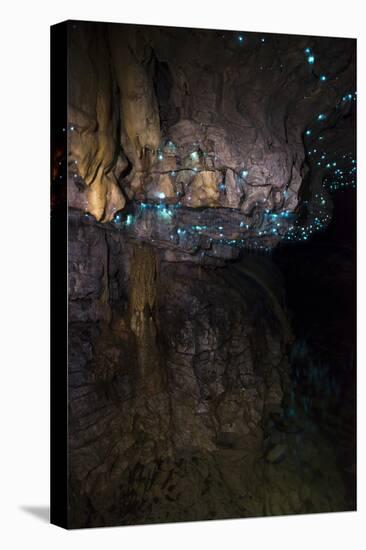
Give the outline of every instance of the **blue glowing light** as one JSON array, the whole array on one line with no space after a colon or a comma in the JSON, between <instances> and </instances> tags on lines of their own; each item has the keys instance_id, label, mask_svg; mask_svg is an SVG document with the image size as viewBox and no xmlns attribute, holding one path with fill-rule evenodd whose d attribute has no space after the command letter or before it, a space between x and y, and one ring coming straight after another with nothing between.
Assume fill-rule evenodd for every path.
<instances>
[{"instance_id":1,"label":"blue glowing light","mask_svg":"<svg viewBox=\"0 0 366 550\"><path fill-rule=\"evenodd\" d=\"M317 118L319 121L325 120L327 118L325 114L321 113L320 113Z\"/></svg>"},{"instance_id":2,"label":"blue glowing light","mask_svg":"<svg viewBox=\"0 0 366 550\"><path fill-rule=\"evenodd\" d=\"M158 208L158 214L160 218L164 219L168 219L172 217L172 212L167 208L163 205L159 205Z\"/></svg>"},{"instance_id":3,"label":"blue glowing light","mask_svg":"<svg viewBox=\"0 0 366 550\"><path fill-rule=\"evenodd\" d=\"M308 63L310 64L314 64L315 58L313 55L309 55L307 59Z\"/></svg>"},{"instance_id":4,"label":"blue glowing light","mask_svg":"<svg viewBox=\"0 0 366 550\"><path fill-rule=\"evenodd\" d=\"M310 54L311 52L310 48L307 48L304 50L305 54Z\"/></svg>"},{"instance_id":5,"label":"blue glowing light","mask_svg":"<svg viewBox=\"0 0 366 550\"><path fill-rule=\"evenodd\" d=\"M241 35L239 35L238 38L239 42L243 42L244 41L244 37Z\"/></svg>"},{"instance_id":6,"label":"blue glowing light","mask_svg":"<svg viewBox=\"0 0 366 550\"><path fill-rule=\"evenodd\" d=\"M211 243L213 239L225 245L236 246L247 246L251 248L258 247L263 250L270 251L266 243L264 247L252 238L256 235L267 240L273 235L274 242L281 238L289 241L306 240L310 239L314 232L322 230L329 222L331 217L325 214L324 207L328 204L322 193L315 195L318 217L312 218L312 225L307 223L305 227L299 227L295 221L295 225L289 225L290 220L296 220L296 214L286 209L275 213L266 208L262 227L255 229L243 221L239 223L242 236L245 229L249 231L250 244L243 239L239 240L225 238L223 226L217 226L213 229L219 232L220 239L209 238ZM353 165L346 168L345 173L333 159L329 162L329 155L325 152L314 148L307 152L312 160L317 166L327 168L327 176L322 183L323 187L328 190L335 191L349 185L355 186L355 180L344 181L349 175L354 177L356 162L352 153L343 154L343 159L347 158ZM165 222L167 228L172 229L171 225L175 215L175 209L183 206L179 202L170 206L165 203L166 193L155 190L155 197L161 199L151 203L142 201L139 205L140 211L137 219L144 217L142 212L145 208L154 210L158 217ZM188 230L175 227L175 232L169 236L175 244L182 240L182 235L197 231L196 236L206 230L211 230L210 226L196 225L191 225ZM135 223L135 218L131 213L125 217L122 213L117 213L113 220L118 228L126 227ZM209 156L201 150L198 143L193 143L189 157L194 161L199 160L201 156ZM237 173L237 177L245 179L248 175L248 170L244 168ZM355 94L348 93L343 98L344 102L355 98ZM312 128L305 128L303 136L312 136ZM324 120L329 116L322 113L316 115L318 121ZM222 191L226 190L225 182L219 180L218 187ZM164 158L162 150L158 149L157 156L160 160ZM172 141L165 142L165 147L175 147ZM200 169L191 164L190 170L200 171ZM176 176L177 172L171 170L167 172L172 176ZM284 197L288 197L288 190L283 190ZM325 75L320 75L319 80L326 80ZM324 136L317 136L317 140L322 140ZM191 200L191 196L187 195L187 201ZM215 159L219 158L215 154ZM177 191L177 195L182 193Z\"/></svg>"},{"instance_id":7,"label":"blue glowing light","mask_svg":"<svg viewBox=\"0 0 366 550\"><path fill-rule=\"evenodd\" d=\"M172 213L167 209L164 209L164 210L160 212L160 216L166 219L167 219L171 217L172 217Z\"/></svg>"},{"instance_id":8,"label":"blue glowing light","mask_svg":"<svg viewBox=\"0 0 366 550\"><path fill-rule=\"evenodd\" d=\"M320 81L326 81L327 79L328 78L324 75L321 75L320 77Z\"/></svg>"},{"instance_id":9,"label":"blue glowing light","mask_svg":"<svg viewBox=\"0 0 366 550\"><path fill-rule=\"evenodd\" d=\"M349 93L342 97L342 101L351 101L352 99L356 100L357 91L356 93L355 91L355 95L354 99L352 93Z\"/></svg>"},{"instance_id":10,"label":"blue glowing light","mask_svg":"<svg viewBox=\"0 0 366 550\"><path fill-rule=\"evenodd\" d=\"M174 143L170 140L168 140L165 145L170 153L174 153L176 151L176 147Z\"/></svg>"}]
</instances>

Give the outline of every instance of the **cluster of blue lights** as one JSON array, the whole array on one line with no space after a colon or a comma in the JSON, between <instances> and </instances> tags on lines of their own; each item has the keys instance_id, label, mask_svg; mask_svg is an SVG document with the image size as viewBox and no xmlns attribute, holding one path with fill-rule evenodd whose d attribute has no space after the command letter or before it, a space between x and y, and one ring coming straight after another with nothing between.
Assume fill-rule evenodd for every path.
<instances>
[{"instance_id":1,"label":"cluster of blue lights","mask_svg":"<svg viewBox=\"0 0 366 550\"><path fill-rule=\"evenodd\" d=\"M250 224L242 221L239 224L240 229L246 231L244 236L236 238L224 238L224 226L192 225L178 228L169 235L170 240L178 244L181 239L185 239L191 234L207 235L210 241L229 246L251 248L266 252L270 252L276 243L271 240L275 237L289 241L305 241L314 233L324 228L331 219L329 215L321 210L321 206L325 206L327 200L321 195L316 195L319 205L318 210L314 209L313 221L306 226L297 226L290 221L296 216L287 210L280 212L265 211L262 226L257 229L251 228ZM174 209L178 205L153 205L141 202L135 215L129 214L123 222L121 213L116 214L114 221L115 225L123 229L139 221L144 210L148 209L157 211L157 216L163 220L171 221L174 216ZM219 232L219 240L216 236Z\"/></svg>"},{"instance_id":2,"label":"cluster of blue lights","mask_svg":"<svg viewBox=\"0 0 366 550\"><path fill-rule=\"evenodd\" d=\"M290 241L306 241L313 235L318 232L323 230L331 221L331 216L328 212L327 206L329 205L325 195L321 193L316 193L314 196L309 209L307 222L304 226L298 223L289 227L287 232L284 237L285 240Z\"/></svg>"},{"instance_id":3,"label":"cluster of blue lights","mask_svg":"<svg viewBox=\"0 0 366 550\"><path fill-rule=\"evenodd\" d=\"M304 130L304 134L307 157L311 169L324 177L308 201L302 201L300 209L306 209L306 216L300 216L286 209L279 211L266 210L261 212L261 218L254 224L244 216L242 221L238 220L237 232L231 223L225 227L214 223L193 225L182 223L183 218L179 215L175 216L175 210L182 207L181 202L170 204L164 192L157 191L155 196L159 203L142 202L136 205L134 213L125 216L120 212L115 215L113 222L121 230L147 220L143 213L148 210L164 223L159 228L159 239L170 240L173 245L199 243L202 238L217 244L268 252L273 249L280 240L293 242L306 241L313 235L327 227L331 220L331 202L329 193L347 187L354 187L356 183L356 161L351 153L340 155L329 153L326 149L326 135L322 135L334 115L329 111L316 114L314 123ZM204 153L196 142L186 157L190 160L190 167L167 171L173 178L182 170L191 170L197 172L206 169L207 156L212 157L211 160L225 165L216 153ZM175 155L178 147L169 139L158 149L157 158L160 162L167 156ZM357 92L349 92L341 98L337 107L356 100ZM242 165L235 174L240 180L246 180L250 171ZM315 57L310 48L306 48L307 61L311 66L315 61ZM227 189L223 180L218 185L219 191L224 193ZM322 74L318 77L321 82L327 82L327 76ZM238 35L238 41L243 42L245 37ZM326 127L320 123L327 121ZM177 191L178 196L185 193ZM284 191L284 198L289 194ZM266 40L261 37L261 43ZM305 218L306 222L300 222Z\"/></svg>"},{"instance_id":4,"label":"cluster of blue lights","mask_svg":"<svg viewBox=\"0 0 366 550\"><path fill-rule=\"evenodd\" d=\"M357 92L352 93L351 91L350 93L348 93L342 97L342 102L355 101L356 101L357 97Z\"/></svg>"},{"instance_id":5,"label":"cluster of blue lights","mask_svg":"<svg viewBox=\"0 0 366 550\"><path fill-rule=\"evenodd\" d=\"M178 169L169 171L170 176L175 178L180 171L191 171L197 173L207 170L207 162L210 158L214 163L215 166L226 165L226 162L216 153L208 153L200 149L197 142L193 144L193 149L186 157L190 162L188 166L184 166ZM164 151L169 151L169 155L175 155L178 147L170 140L169 140L157 150L157 159L162 162L165 158ZM242 168L238 172L234 170L235 175L244 181L249 175L249 170L246 168ZM155 197L162 200L166 198L165 193L157 191ZM218 189L223 192L227 189L224 181L218 184ZM177 192L178 196L181 193Z\"/></svg>"},{"instance_id":6,"label":"cluster of blue lights","mask_svg":"<svg viewBox=\"0 0 366 550\"><path fill-rule=\"evenodd\" d=\"M331 219L330 211L331 207L329 192L335 191L347 187L355 187L356 183L355 172L356 174L356 161L353 157L352 153L346 153L342 155L327 152L323 144L327 142L324 136L319 134L319 128L307 128L304 133L306 140L307 153L309 162L311 169L323 175L321 183L320 191L314 194L310 201L305 201L304 205L309 202L307 220L306 225L295 224L289 228L285 236L286 240L295 241L302 240L306 241L314 233L322 230L330 223ZM341 103L348 101L352 101L356 99L356 93L349 93L342 97ZM317 121L323 121L327 119L326 113L319 113L317 116ZM314 147L314 139L320 144ZM313 140L313 134L316 134Z\"/></svg>"},{"instance_id":7,"label":"cluster of blue lights","mask_svg":"<svg viewBox=\"0 0 366 550\"><path fill-rule=\"evenodd\" d=\"M121 213L119 211L115 216L113 220L114 224L118 226L125 227L131 226L134 222L134 217L132 214L128 214L124 220L123 217Z\"/></svg>"},{"instance_id":8,"label":"cluster of blue lights","mask_svg":"<svg viewBox=\"0 0 366 550\"><path fill-rule=\"evenodd\" d=\"M320 149L316 147L307 151L310 165L324 171L323 187L330 191L335 191L341 189L350 187L355 188L356 184L356 174L357 170L356 165L356 159L353 157L353 153L349 152L342 155L330 154L322 148ZM317 140L324 142L324 139L320 140Z\"/></svg>"},{"instance_id":9,"label":"cluster of blue lights","mask_svg":"<svg viewBox=\"0 0 366 550\"><path fill-rule=\"evenodd\" d=\"M209 229L208 226L195 225L191 226L191 228L193 231L198 231L198 232Z\"/></svg>"},{"instance_id":10,"label":"cluster of blue lights","mask_svg":"<svg viewBox=\"0 0 366 550\"><path fill-rule=\"evenodd\" d=\"M323 181L323 186L332 192L348 188L356 188L356 174L357 172L356 161L353 157L353 153L346 153L341 158L339 162L339 166L335 163L328 163L327 166L329 169Z\"/></svg>"},{"instance_id":11,"label":"cluster of blue lights","mask_svg":"<svg viewBox=\"0 0 366 550\"><path fill-rule=\"evenodd\" d=\"M336 153L331 154L325 150L326 139L324 135L318 135L319 129L314 127L314 133L319 146L314 147L312 137L313 132L311 128L306 129L304 133L306 140L305 142L310 166L324 171L324 176L322 185L325 190L332 192L356 186L356 160L352 152L347 152L342 154ZM358 92L354 91L344 95L336 106L336 109L342 108L345 104L356 101ZM327 119L327 114L321 113L317 117L318 122Z\"/></svg>"},{"instance_id":12,"label":"cluster of blue lights","mask_svg":"<svg viewBox=\"0 0 366 550\"><path fill-rule=\"evenodd\" d=\"M305 48L304 52L306 56L307 61L309 65L314 65L315 61L315 56L311 49L308 47L306 48ZM318 79L322 82L326 82L328 79L328 78L325 74L321 74Z\"/></svg>"},{"instance_id":13,"label":"cluster of blue lights","mask_svg":"<svg viewBox=\"0 0 366 550\"><path fill-rule=\"evenodd\" d=\"M306 55L307 60L308 64L313 65L314 65L315 61L315 56L311 49L308 47L306 48L305 48L304 52ZM318 79L322 82L326 82L328 79L328 78L325 74L321 74Z\"/></svg>"},{"instance_id":14,"label":"cluster of blue lights","mask_svg":"<svg viewBox=\"0 0 366 550\"><path fill-rule=\"evenodd\" d=\"M247 37L240 33L241 34L236 34L234 35L234 39L240 44L242 44L248 40ZM223 34L222 33L221 38L225 38L229 37L232 38L233 36L231 32L229 35ZM265 43L267 39L265 38L267 37L263 36L259 39L260 43Z\"/></svg>"},{"instance_id":15,"label":"cluster of blue lights","mask_svg":"<svg viewBox=\"0 0 366 550\"><path fill-rule=\"evenodd\" d=\"M310 236L316 232L324 229L331 222L329 192L335 191L349 187L355 187L356 183L356 161L351 152L341 154L333 153L329 153L324 146L326 140L324 135L319 135L319 128L307 128L304 133L307 150L308 160L311 169L323 175L320 188L321 190L313 195L310 201L304 201L304 205L309 204L307 208L308 212L306 225L295 224L289 228L284 238L291 241L307 240ZM350 93L343 96L340 102L336 107L338 108L345 102L356 101L357 92ZM320 112L317 116L317 121L323 121L327 119L328 115ZM315 134L316 141L319 145L314 146L313 134Z\"/></svg>"},{"instance_id":16,"label":"cluster of blue lights","mask_svg":"<svg viewBox=\"0 0 366 550\"><path fill-rule=\"evenodd\" d=\"M310 48L306 47L304 51L307 57L307 62L312 65L315 61L315 57Z\"/></svg>"}]
</instances>

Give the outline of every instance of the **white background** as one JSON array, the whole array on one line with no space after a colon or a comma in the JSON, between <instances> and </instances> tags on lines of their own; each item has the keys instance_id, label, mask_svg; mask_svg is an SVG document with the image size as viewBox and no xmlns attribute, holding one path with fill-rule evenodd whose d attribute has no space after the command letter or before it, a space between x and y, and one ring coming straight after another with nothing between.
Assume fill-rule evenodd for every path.
<instances>
[{"instance_id":1,"label":"white background","mask_svg":"<svg viewBox=\"0 0 366 550\"><path fill-rule=\"evenodd\" d=\"M365 386L362 328L363 315L359 314L359 339L360 347L358 364L359 426L359 512L352 513L137 527L84 530L68 532L47 523L47 508L49 501L49 25L67 19L79 19L236 29L252 31L329 35L358 38L359 74L359 151L365 148L364 92L365 40L362 30L364 2L351 0L335 1L316 0L298 1L258 0L254 1L174 0L156 2L145 0L114 1L102 0L48 2L39 0L2 1L0 19L1 61L0 108L1 168L0 172L1 300L0 451L0 544L3 549L22 548L52 549L65 548L168 548L181 549L216 548L327 549L364 548L366 536L365 521L365 411L363 394ZM359 157L358 192L359 216L359 313L364 305L364 232L361 206L365 205L363 157Z\"/></svg>"}]
</instances>

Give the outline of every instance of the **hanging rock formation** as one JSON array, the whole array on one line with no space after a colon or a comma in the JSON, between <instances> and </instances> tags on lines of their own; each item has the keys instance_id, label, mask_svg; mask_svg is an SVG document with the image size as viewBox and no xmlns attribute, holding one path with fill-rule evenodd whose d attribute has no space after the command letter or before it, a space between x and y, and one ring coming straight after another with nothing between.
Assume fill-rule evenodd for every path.
<instances>
[{"instance_id":1,"label":"hanging rock formation","mask_svg":"<svg viewBox=\"0 0 366 550\"><path fill-rule=\"evenodd\" d=\"M69 123L69 205L93 215L97 221L123 223L129 211L140 218L146 205L159 217L158 207L164 204L172 215L180 208L187 212L183 228L175 219L162 239L161 247L188 252L184 242L174 242L178 228L194 233L194 226L206 225L201 231L211 244L268 250L284 239L301 239L329 223L331 216L331 201L326 187L318 193L311 189L304 224L297 228L300 194L310 176L328 169L311 147L332 144L337 129L348 115L354 99L354 44L351 40L293 36L245 34L230 32L76 23L70 24ZM134 227L135 217L128 229L149 241L154 222L153 216L143 229ZM352 133L343 133L343 142L337 144L341 152L355 151ZM216 210L217 224L201 224L198 216L205 218L207 209Z\"/></svg>"}]
</instances>

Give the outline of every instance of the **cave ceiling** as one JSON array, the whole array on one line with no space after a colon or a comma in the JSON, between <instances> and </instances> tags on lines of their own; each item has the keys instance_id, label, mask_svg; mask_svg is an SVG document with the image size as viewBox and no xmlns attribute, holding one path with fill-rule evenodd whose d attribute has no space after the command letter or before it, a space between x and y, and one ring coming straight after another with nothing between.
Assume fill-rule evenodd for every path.
<instances>
[{"instance_id":1,"label":"cave ceiling","mask_svg":"<svg viewBox=\"0 0 366 550\"><path fill-rule=\"evenodd\" d=\"M69 26L68 141L68 207L81 211L87 219L127 233L132 239L153 243L171 255L211 259L236 257L242 248L269 251L282 241L306 240L329 224L332 218L332 194L341 188L354 186L356 166L355 153L355 42L348 39L106 24L76 23Z\"/></svg>"}]
</instances>

